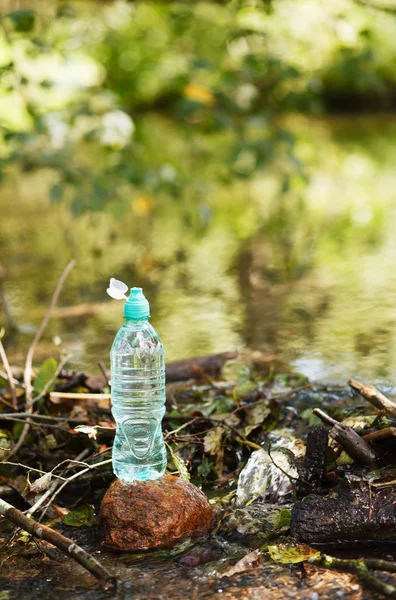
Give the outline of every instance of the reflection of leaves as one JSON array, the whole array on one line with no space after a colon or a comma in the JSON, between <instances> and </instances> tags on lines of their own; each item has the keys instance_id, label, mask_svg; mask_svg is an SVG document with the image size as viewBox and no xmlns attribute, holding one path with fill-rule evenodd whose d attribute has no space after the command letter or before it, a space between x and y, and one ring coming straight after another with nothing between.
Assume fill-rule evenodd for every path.
<instances>
[{"instance_id":1,"label":"reflection of leaves","mask_svg":"<svg viewBox=\"0 0 396 600\"><path fill-rule=\"evenodd\" d=\"M287 542L281 544L268 546L268 551L272 559L276 562L282 564L294 564L303 562L311 558L315 558L320 556L320 551L303 544L297 544L293 542Z\"/></svg>"},{"instance_id":2,"label":"reflection of leaves","mask_svg":"<svg viewBox=\"0 0 396 600\"><path fill-rule=\"evenodd\" d=\"M56 360L52 358L49 358L42 364L40 368L34 381L34 390L37 394L41 393L50 380L54 377L58 366ZM54 391L55 384L54 380L48 388L48 392Z\"/></svg>"},{"instance_id":3,"label":"reflection of leaves","mask_svg":"<svg viewBox=\"0 0 396 600\"><path fill-rule=\"evenodd\" d=\"M90 505L85 505L80 508L76 510L69 513L62 518L62 522L67 525L75 527L90 526L96 523L96 519L94 513L94 508Z\"/></svg>"},{"instance_id":4,"label":"reflection of leaves","mask_svg":"<svg viewBox=\"0 0 396 600\"><path fill-rule=\"evenodd\" d=\"M8 13L8 17L12 22L15 30L19 32L26 32L30 31L33 27L35 22L35 14L34 10L30 9L25 9L23 10L15 11Z\"/></svg>"},{"instance_id":5,"label":"reflection of leaves","mask_svg":"<svg viewBox=\"0 0 396 600\"><path fill-rule=\"evenodd\" d=\"M52 203L56 203L59 202L62 198L64 194L64 184L59 182L53 185L50 190L50 199Z\"/></svg>"}]
</instances>

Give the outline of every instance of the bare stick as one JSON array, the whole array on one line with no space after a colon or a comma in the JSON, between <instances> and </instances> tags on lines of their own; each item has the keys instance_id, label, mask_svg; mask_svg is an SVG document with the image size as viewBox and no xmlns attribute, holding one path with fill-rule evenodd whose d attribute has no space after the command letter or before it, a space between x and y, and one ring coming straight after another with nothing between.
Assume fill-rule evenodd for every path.
<instances>
[{"instance_id":1,"label":"bare stick","mask_svg":"<svg viewBox=\"0 0 396 600\"><path fill-rule=\"evenodd\" d=\"M107 385L109 385L109 374L105 365L103 361L99 359L98 364L98 365L105 379Z\"/></svg>"},{"instance_id":2,"label":"bare stick","mask_svg":"<svg viewBox=\"0 0 396 600\"><path fill-rule=\"evenodd\" d=\"M29 406L32 402L32 393L33 389L32 384L32 376L33 372L32 370L33 358L36 347L51 317L52 312L56 304L64 283L68 275L75 265L75 260L71 260L67 265L59 279L57 284L49 306L40 326L35 335L26 357L24 376L26 399L26 404Z\"/></svg>"},{"instance_id":3,"label":"bare stick","mask_svg":"<svg viewBox=\"0 0 396 600\"><path fill-rule=\"evenodd\" d=\"M61 466L66 463L74 463L62 471L63 474L67 468L72 468L75 463L82 464L86 465L88 463L80 463L80 459L85 458L88 449L84 449L76 458L76 460L67 460L63 461L54 467L50 473L52 477L56 478L55 481L52 481L49 487L36 501L29 509L28 511L25 511L27 516L30 517L43 505L46 500L59 486L62 480L67 482L67 478L55 475L53 471Z\"/></svg>"},{"instance_id":4,"label":"bare stick","mask_svg":"<svg viewBox=\"0 0 396 600\"><path fill-rule=\"evenodd\" d=\"M1 340L4 334L4 328L0 332L0 357L3 363L7 376L10 388L12 399L13 406L16 411L17 408L17 398L14 380L5 350Z\"/></svg>"},{"instance_id":5,"label":"bare stick","mask_svg":"<svg viewBox=\"0 0 396 600\"><path fill-rule=\"evenodd\" d=\"M2 413L0 415L0 420L15 420L19 419L28 418L31 422L36 420L40 421L59 422L80 422L84 423L87 422L86 419L76 418L68 416L57 417L50 415L36 414L32 414L28 412L17 412L12 414Z\"/></svg>"},{"instance_id":6,"label":"bare stick","mask_svg":"<svg viewBox=\"0 0 396 600\"><path fill-rule=\"evenodd\" d=\"M48 309L35 335L26 357L24 374L25 394L25 403L27 412L32 412L32 405L33 401L32 396L33 389L32 382L33 369L32 368L35 349L51 317L52 312L56 304L64 283L69 273L75 265L75 260L71 260L67 265L58 281ZM18 441L15 446L11 451L8 457L9 458L18 452L23 444L30 429L30 424L26 423L22 431Z\"/></svg>"},{"instance_id":7,"label":"bare stick","mask_svg":"<svg viewBox=\"0 0 396 600\"><path fill-rule=\"evenodd\" d=\"M396 404L389 399L372 385L371 384L365 385L355 380L351 379L348 382L348 383L352 389L358 393L369 402L378 409L389 415L387 416L396 417Z\"/></svg>"},{"instance_id":8,"label":"bare stick","mask_svg":"<svg viewBox=\"0 0 396 600\"><path fill-rule=\"evenodd\" d=\"M56 531L26 516L20 511L0 498L0 514L17 526L21 528L37 538L45 540L75 560L91 573L95 577L107 588L116 587L116 578L92 556L70 539L62 535Z\"/></svg>"},{"instance_id":9,"label":"bare stick","mask_svg":"<svg viewBox=\"0 0 396 600\"><path fill-rule=\"evenodd\" d=\"M325 423L333 426L338 424L338 421L337 421L331 417L326 413L320 409L316 408L314 410L313 408L313 413L317 416Z\"/></svg>"},{"instance_id":10,"label":"bare stick","mask_svg":"<svg viewBox=\"0 0 396 600\"><path fill-rule=\"evenodd\" d=\"M362 436L362 438L366 440L367 441L377 441L390 438L394 436L396 436L396 428L394 427L386 427L386 428L369 433Z\"/></svg>"},{"instance_id":11,"label":"bare stick","mask_svg":"<svg viewBox=\"0 0 396 600\"><path fill-rule=\"evenodd\" d=\"M31 466L20 463L8 461L2 461L1 464L4 465L8 465L15 466L31 471L39 473L43 475L47 474L47 472L43 470L32 467ZM65 478L60 476L55 474L54 475L52 471L51 472L52 477L65 481L67 479Z\"/></svg>"},{"instance_id":12,"label":"bare stick","mask_svg":"<svg viewBox=\"0 0 396 600\"><path fill-rule=\"evenodd\" d=\"M54 492L50 499L45 507L40 519L42 519L46 513L48 509L54 501L56 497L63 489L67 484L76 479L87 472L104 465L112 463L112 459L108 459L92 465L89 465L84 469L72 475L58 487L58 485L55 487L58 488L51 491L55 491Z\"/></svg>"},{"instance_id":13,"label":"bare stick","mask_svg":"<svg viewBox=\"0 0 396 600\"><path fill-rule=\"evenodd\" d=\"M14 411L15 409L14 405L6 400L1 396L0 397L0 402L1 402L7 406L13 409Z\"/></svg>"},{"instance_id":14,"label":"bare stick","mask_svg":"<svg viewBox=\"0 0 396 600\"><path fill-rule=\"evenodd\" d=\"M111 394L101 393L89 393L67 392L50 392L50 400L57 400L62 398L67 399L84 400L111 400Z\"/></svg>"}]
</instances>

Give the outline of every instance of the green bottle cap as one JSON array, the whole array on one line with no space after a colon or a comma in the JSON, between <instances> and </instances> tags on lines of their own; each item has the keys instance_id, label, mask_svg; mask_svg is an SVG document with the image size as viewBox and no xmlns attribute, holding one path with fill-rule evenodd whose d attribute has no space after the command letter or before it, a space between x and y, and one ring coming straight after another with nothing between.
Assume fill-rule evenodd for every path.
<instances>
[{"instance_id":1,"label":"green bottle cap","mask_svg":"<svg viewBox=\"0 0 396 600\"><path fill-rule=\"evenodd\" d=\"M130 319L136 319L136 320L149 318L150 314L150 310L149 303L145 297L142 288L134 287L130 289L130 294L124 306L124 317Z\"/></svg>"}]
</instances>

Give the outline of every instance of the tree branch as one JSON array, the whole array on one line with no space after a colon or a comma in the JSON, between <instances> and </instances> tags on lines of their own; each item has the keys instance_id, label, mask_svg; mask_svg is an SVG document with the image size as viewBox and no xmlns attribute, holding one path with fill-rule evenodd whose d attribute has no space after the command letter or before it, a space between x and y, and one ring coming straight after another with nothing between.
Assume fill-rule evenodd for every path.
<instances>
[{"instance_id":1,"label":"tree branch","mask_svg":"<svg viewBox=\"0 0 396 600\"><path fill-rule=\"evenodd\" d=\"M1 340L4 334L4 328L0 332L0 357L3 363L7 376L10 388L12 399L12 403L15 410L17 410L17 398L14 380L5 350Z\"/></svg>"},{"instance_id":2,"label":"tree branch","mask_svg":"<svg viewBox=\"0 0 396 600\"><path fill-rule=\"evenodd\" d=\"M369 402L378 409L385 413L389 416L396 417L396 403L395 403L389 399L372 385L371 384L365 385L355 380L351 379L347 382L353 390L358 393Z\"/></svg>"},{"instance_id":3,"label":"tree branch","mask_svg":"<svg viewBox=\"0 0 396 600\"><path fill-rule=\"evenodd\" d=\"M95 577L108 589L116 587L116 578L90 554L71 540L58 532L26 516L20 511L0 498L0 514L17 526L21 528L37 538L45 540L75 560L91 573Z\"/></svg>"}]
</instances>

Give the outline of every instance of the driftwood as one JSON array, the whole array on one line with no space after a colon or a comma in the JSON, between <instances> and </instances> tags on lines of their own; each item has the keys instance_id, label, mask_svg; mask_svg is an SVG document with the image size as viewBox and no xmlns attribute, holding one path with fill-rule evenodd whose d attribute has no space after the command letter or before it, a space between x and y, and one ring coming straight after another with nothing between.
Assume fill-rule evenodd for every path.
<instances>
[{"instance_id":1,"label":"driftwood","mask_svg":"<svg viewBox=\"0 0 396 600\"><path fill-rule=\"evenodd\" d=\"M222 368L227 360L231 360L236 358L238 354L236 351L193 358L173 362L166 365L166 378L167 382L171 382L187 380L191 378L195 378L200 379L206 376L215 377L219 376Z\"/></svg>"},{"instance_id":2,"label":"driftwood","mask_svg":"<svg viewBox=\"0 0 396 600\"><path fill-rule=\"evenodd\" d=\"M356 484L350 484L346 481L342 481L325 495L312 493L304 500L296 503L292 512L291 530L294 537L299 541L307 543L328 543L348 541L394 541L396 525L396 486L379 488L371 486L366 482L360 482Z\"/></svg>"},{"instance_id":3,"label":"driftwood","mask_svg":"<svg viewBox=\"0 0 396 600\"><path fill-rule=\"evenodd\" d=\"M313 411L322 421L333 426L329 433L330 436L339 443L352 458L364 464L371 466L373 465L376 457L375 451L369 443L358 434L355 430L348 426L341 424L319 409L315 408Z\"/></svg>"},{"instance_id":4,"label":"driftwood","mask_svg":"<svg viewBox=\"0 0 396 600\"><path fill-rule=\"evenodd\" d=\"M370 384L364 385L357 381L352 379L350 379L348 383L353 390L358 393L369 402L378 409L385 414L391 417L396 417L396 403L395 403L389 399L372 385Z\"/></svg>"},{"instance_id":5,"label":"driftwood","mask_svg":"<svg viewBox=\"0 0 396 600\"><path fill-rule=\"evenodd\" d=\"M172 382L183 381L194 378L199 379L206 377L218 377L226 361L237 358L238 353L235 351L192 358L173 362L166 364L166 382ZM101 392L103 388L108 382L109 375L103 362L99 361L100 367L104 377L100 378L90 377L83 373L76 373L66 374L66 380L56 386L55 392L52 393L53 397L68 397L64 392L68 392L74 388L82 386L87 387L90 392Z\"/></svg>"},{"instance_id":6,"label":"driftwood","mask_svg":"<svg viewBox=\"0 0 396 600\"><path fill-rule=\"evenodd\" d=\"M20 511L0 498L0 514L2 515L16 526L21 528L35 537L46 541L56 547L79 563L93 575L107 588L116 587L116 578L92 556L70 539L62 535L58 532L26 516Z\"/></svg>"}]
</instances>

